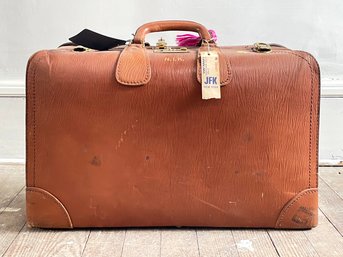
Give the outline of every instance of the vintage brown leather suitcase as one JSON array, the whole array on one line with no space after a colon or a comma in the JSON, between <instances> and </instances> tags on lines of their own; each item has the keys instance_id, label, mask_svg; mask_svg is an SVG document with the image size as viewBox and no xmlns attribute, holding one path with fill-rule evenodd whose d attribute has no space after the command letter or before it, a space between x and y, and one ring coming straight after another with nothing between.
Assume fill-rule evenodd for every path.
<instances>
[{"instance_id":1,"label":"vintage brown leather suitcase","mask_svg":"<svg viewBox=\"0 0 343 257\"><path fill-rule=\"evenodd\" d=\"M28 62L27 72L27 217L29 226L48 228L169 226L301 228L310 228L317 225L318 194L317 190L318 146L318 130L320 83L318 63L310 54L277 46L260 45L229 47L216 46L206 28L194 22L184 21L162 21L145 24L138 29L131 44L106 51L93 51L75 52L71 46L36 53ZM157 50L144 44L146 33L168 30L196 31L203 38L202 46L185 49ZM221 99L202 100L200 53L209 49L218 53L220 71Z\"/></svg>"}]
</instances>

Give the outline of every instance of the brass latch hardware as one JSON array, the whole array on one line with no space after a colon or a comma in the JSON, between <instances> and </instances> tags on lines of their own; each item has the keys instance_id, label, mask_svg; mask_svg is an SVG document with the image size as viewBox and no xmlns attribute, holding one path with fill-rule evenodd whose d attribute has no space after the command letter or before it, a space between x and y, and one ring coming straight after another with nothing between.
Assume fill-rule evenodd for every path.
<instances>
[{"instance_id":1,"label":"brass latch hardware","mask_svg":"<svg viewBox=\"0 0 343 257\"><path fill-rule=\"evenodd\" d=\"M164 49L168 46L167 45L166 41L162 38L161 38L157 41L156 46L156 48L160 49Z\"/></svg>"},{"instance_id":2,"label":"brass latch hardware","mask_svg":"<svg viewBox=\"0 0 343 257\"><path fill-rule=\"evenodd\" d=\"M83 52L96 51L96 50L89 48L79 45L75 47L74 46L73 51L78 52Z\"/></svg>"},{"instance_id":3,"label":"brass latch hardware","mask_svg":"<svg viewBox=\"0 0 343 257\"><path fill-rule=\"evenodd\" d=\"M258 43L255 43L252 49L255 53L256 52L262 53L269 52L272 50L270 45L266 43L256 42Z\"/></svg>"},{"instance_id":4,"label":"brass latch hardware","mask_svg":"<svg viewBox=\"0 0 343 257\"><path fill-rule=\"evenodd\" d=\"M187 53L188 51L189 50L185 47L177 48L166 47L168 48L162 49L154 49L153 53Z\"/></svg>"},{"instance_id":5,"label":"brass latch hardware","mask_svg":"<svg viewBox=\"0 0 343 257\"><path fill-rule=\"evenodd\" d=\"M177 48L168 47L166 41L164 39L160 38L156 44L156 49L155 47L154 52L159 53L183 53L188 52L188 49L185 47L175 47Z\"/></svg>"}]
</instances>

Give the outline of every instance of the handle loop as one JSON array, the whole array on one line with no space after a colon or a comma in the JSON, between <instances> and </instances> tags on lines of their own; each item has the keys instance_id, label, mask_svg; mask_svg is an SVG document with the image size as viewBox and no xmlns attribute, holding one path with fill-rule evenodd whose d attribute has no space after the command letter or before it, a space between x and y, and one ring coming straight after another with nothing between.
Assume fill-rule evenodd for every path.
<instances>
[{"instance_id":1,"label":"handle loop","mask_svg":"<svg viewBox=\"0 0 343 257\"><path fill-rule=\"evenodd\" d=\"M145 37L147 34L155 32L179 30L180 31L192 31L198 33L202 40L208 42L214 43L210 34L208 30L202 25L198 23L191 21L169 20L165 21L158 21L147 23L139 27L136 32L133 39L132 44L143 44Z\"/></svg>"}]
</instances>

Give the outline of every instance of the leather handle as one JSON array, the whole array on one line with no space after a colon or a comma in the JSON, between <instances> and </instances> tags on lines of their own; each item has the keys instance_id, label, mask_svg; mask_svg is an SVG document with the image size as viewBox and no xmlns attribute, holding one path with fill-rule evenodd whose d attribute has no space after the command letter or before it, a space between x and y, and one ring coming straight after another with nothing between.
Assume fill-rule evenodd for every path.
<instances>
[{"instance_id":1,"label":"leather handle","mask_svg":"<svg viewBox=\"0 0 343 257\"><path fill-rule=\"evenodd\" d=\"M147 23L143 25L138 28L133 39L133 43L136 44L143 44L144 42L145 36L149 33L165 31L179 30L180 31L190 31L197 32L203 40L205 40L209 42L212 40L211 36L207 29L202 25L198 23L191 21L169 20L165 20L167 21L158 21Z\"/></svg>"}]
</instances>

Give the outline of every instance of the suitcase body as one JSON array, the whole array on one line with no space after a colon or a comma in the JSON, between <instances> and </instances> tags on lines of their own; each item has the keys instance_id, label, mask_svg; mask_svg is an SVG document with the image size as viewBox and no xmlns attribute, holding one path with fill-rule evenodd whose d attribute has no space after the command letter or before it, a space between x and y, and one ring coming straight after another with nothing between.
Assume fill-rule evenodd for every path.
<instances>
[{"instance_id":1,"label":"suitcase body","mask_svg":"<svg viewBox=\"0 0 343 257\"><path fill-rule=\"evenodd\" d=\"M318 194L317 188L318 150L318 126L320 89L319 68L314 58L308 53L273 46L270 52L255 52L253 46L219 47L208 41L199 47L192 47L183 52L162 52L141 43L145 33L164 30L191 30L199 32L204 39L208 36L201 25L191 22L167 22L147 23L139 29L132 44L107 51L94 51L76 52L70 47L38 52L29 61L27 69L27 170L27 217L29 226L49 228L172 226L229 227L310 228L317 225ZM201 74L199 52L208 48L218 51L220 60L221 99L201 100Z\"/></svg>"}]
</instances>

